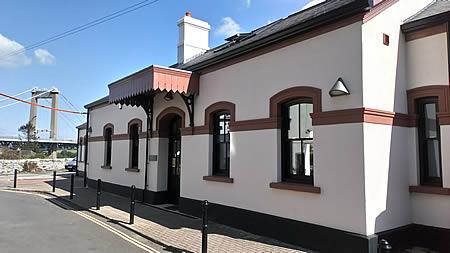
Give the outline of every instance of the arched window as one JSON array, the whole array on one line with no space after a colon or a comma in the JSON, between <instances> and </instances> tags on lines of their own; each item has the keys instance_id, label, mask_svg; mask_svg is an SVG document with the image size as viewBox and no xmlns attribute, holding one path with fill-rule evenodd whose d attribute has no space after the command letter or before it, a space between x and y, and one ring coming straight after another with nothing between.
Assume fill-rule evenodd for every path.
<instances>
[{"instance_id":1,"label":"arched window","mask_svg":"<svg viewBox=\"0 0 450 253\"><path fill-rule=\"evenodd\" d=\"M142 121L138 119L136 119L129 122L128 132L130 144L129 168L126 170L133 171L139 171L138 167L139 163L139 136L141 131Z\"/></svg>"},{"instance_id":2,"label":"arched window","mask_svg":"<svg viewBox=\"0 0 450 253\"><path fill-rule=\"evenodd\" d=\"M113 128L111 125L107 125L104 129L105 150L104 159L104 167L107 168L111 168L112 152L112 144Z\"/></svg>"},{"instance_id":3,"label":"arched window","mask_svg":"<svg viewBox=\"0 0 450 253\"><path fill-rule=\"evenodd\" d=\"M283 103L281 108L282 112L282 127L281 131L282 147L282 173L283 181L300 183L305 184L313 184L313 137L312 120L310 114L313 113L313 103L312 98L304 98L296 99Z\"/></svg>"},{"instance_id":4,"label":"arched window","mask_svg":"<svg viewBox=\"0 0 450 253\"><path fill-rule=\"evenodd\" d=\"M227 111L222 111L214 114L213 117L213 175L229 177L230 173L230 141L229 124L231 120L231 114Z\"/></svg>"}]
</instances>

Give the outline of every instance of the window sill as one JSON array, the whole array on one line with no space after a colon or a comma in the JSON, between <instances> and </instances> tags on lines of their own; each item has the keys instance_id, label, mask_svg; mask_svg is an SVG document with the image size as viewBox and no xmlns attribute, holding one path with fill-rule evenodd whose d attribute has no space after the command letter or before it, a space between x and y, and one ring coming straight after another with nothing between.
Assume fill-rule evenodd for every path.
<instances>
[{"instance_id":1,"label":"window sill","mask_svg":"<svg viewBox=\"0 0 450 253\"><path fill-rule=\"evenodd\" d=\"M137 168L126 168L125 171L132 172L139 172L141 171Z\"/></svg>"},{"instance_id":2,"label":"window sill","mask_svg":"<svg viewBox=\"0 0 450 253\"><path fill-rule=\"evenodd\" d=\"M107 169L111 170L112 168L112 166L106 166L104 165L100 167L103 169Z\"/></svg>"},{"instance_id":3,"label":"window sill","mask_svg":"<svg viewBox=\"0 0 450 253\"><path fill-rule=\"evenodd\" d=\"M305 192L310 193L319 194L321 193L321 189L320 187L316 187L312 185L299 184L295 183L279 182L278 183L272 182L274 183L270 183L270 188L282 190L287 190L301 192Z\"/></svg>"},{"instance_id":4,"label":"window sill","mask_svg":"<svg viewBox=\"0 0 450 253\"><path fill-rule=\"evenodd\" d=\"M204 175L203 180L208 181L218 182L227 183L234 183L234 179L232 178L227 177L223 176L205 176Z\"/></svg>"},{"instance_id":5,"label":"window sill","mask_svg":"<svg viewBox=\"0 0 450 253\"><path fill-rule=\"evenodd\" d=\"M409 191L412 193L422 193L427 194L446 195L450 195L450 188L437 187L429 186L409 186Z\"/></svg>"}]
</instances>

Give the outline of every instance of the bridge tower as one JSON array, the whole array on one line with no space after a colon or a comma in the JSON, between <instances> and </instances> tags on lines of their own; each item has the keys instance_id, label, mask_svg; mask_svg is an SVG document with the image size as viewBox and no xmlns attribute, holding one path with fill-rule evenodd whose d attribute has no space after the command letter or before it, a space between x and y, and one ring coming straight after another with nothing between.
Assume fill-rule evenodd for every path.
<instances>
[{"instance_id":1,"label":"bridge tower","mask_svg":"<svg viewBox=\"0 0 450 253\"><path fill-rule=\"evenodd\" d=\"M53 88L49 90L43 89L33 89L31 93L33 97L31 101L32 103L37 104L39 99L52 99L51 107L54 109L58 107L59 89ZM58 116L56 109L51 111L50 134L50 140L56 140L57 138L58 121L57 114ZM30 114L29 123L30 129L37 130L37 107L32 104L30 110ZM33 137L36 137L36 132L32 133Z\"/></svg>"}]
</instances>

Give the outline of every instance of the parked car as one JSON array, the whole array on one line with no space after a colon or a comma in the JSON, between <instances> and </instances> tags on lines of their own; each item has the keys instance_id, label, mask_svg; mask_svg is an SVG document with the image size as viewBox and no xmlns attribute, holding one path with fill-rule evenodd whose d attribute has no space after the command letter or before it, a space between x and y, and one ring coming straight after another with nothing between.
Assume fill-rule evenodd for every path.
<instances>
[{"instance_id":1,"label":"parked car","mask_svg":"<svg viewBox=\"0 0 450 253\"><path fill-rule=\"evenodd\" d=\"M72 172L75 171L76 171L77 167L77 162L76 158L71 159L73 160L68 161L65 165L65 169L66 169Z\"/></svg>"}]
</instances>

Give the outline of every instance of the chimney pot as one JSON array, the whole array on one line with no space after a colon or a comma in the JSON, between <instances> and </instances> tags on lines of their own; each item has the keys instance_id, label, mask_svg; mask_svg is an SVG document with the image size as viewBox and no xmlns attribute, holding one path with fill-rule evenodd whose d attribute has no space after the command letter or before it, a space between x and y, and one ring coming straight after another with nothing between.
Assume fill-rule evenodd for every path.
<instances>
[{"instance_id":1,"label":"chimney pot","mask_svg":"<svg viewBox=\"0 0 450 253\"><path fill-rule=\"evenodd\" d=\"M185 14L185 16L192 17L192 13L189 11L188 10Z\"/></svg>"}]
</instances>

